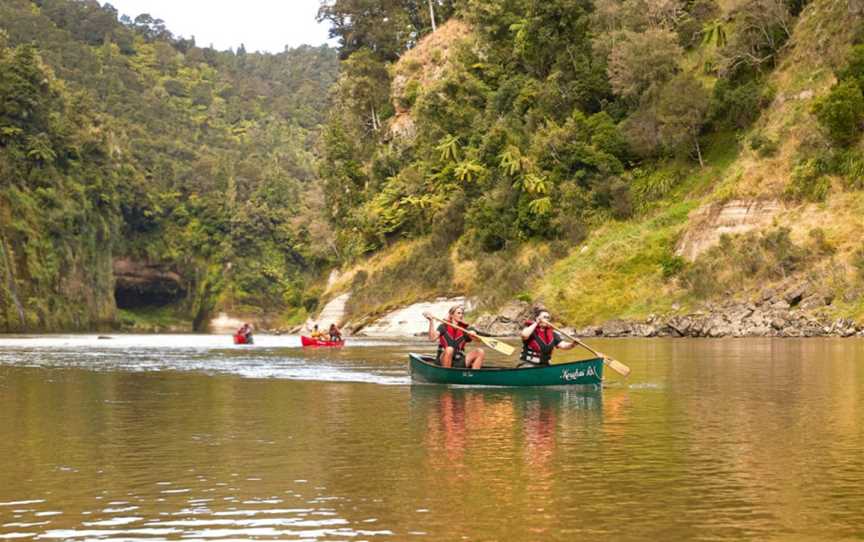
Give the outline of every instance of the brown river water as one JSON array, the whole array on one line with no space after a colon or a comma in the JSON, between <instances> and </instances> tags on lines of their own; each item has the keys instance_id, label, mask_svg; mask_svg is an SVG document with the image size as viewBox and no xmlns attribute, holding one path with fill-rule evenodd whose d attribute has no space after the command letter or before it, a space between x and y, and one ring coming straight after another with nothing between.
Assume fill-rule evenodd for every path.
<instances>
[{"instance_id":1,"label":"brown river water","mask_svg":"<svg viewBox=\"0 0 864 542\"><path fill-rule=\"evenodd\" d=\"M589 343L628 364L633 371L627 381L609 373L603 390L597 392L411 385L407 372L407 352L431 350L428 343L357 339L341 349L302 349L298 337L257 336L254 347L232 346L228 336L176 335L95 337L94 335L0 337L0 540L204 540L220 542L243 540L626 540L864 540L864 341L858 339L598 340ZM558 352L561 360L573 358L572 352Z\"/></svg>"}]
</instances>

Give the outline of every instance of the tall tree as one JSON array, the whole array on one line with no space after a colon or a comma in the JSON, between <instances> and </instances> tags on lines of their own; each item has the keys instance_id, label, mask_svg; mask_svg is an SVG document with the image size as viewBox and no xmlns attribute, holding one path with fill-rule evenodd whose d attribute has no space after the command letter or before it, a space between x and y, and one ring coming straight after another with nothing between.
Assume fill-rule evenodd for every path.
<instances>
[{"instance_id":1,"label":"tall tree","mask_svg":"<svg viewBox=\"0 0 864 542\"><path fill-rule=\"evenodd\" d=\"M322 3L318 15L318 21L327 21L331 26L329 33L331 38L338 38L341 58L345 59L360 49L367 49L383 60L390 61L397 59L400 53L415 43L418 38L418 30L412 25L407 12L399 0L330 0Z\"/></svg>"},{"instance_id":2,"label":"tall tree","mask_svg":"<svg viewBox=\"0 0 864 542\"><path fill-rule=\"evenodd\" d=\"M674 33L668 30L650 29L640 33L628 31L622 32L610 55L608 67L609 80L615 93L627 99L636 100L647 90L653 86L661 84L674 75L683 52Z\"/></svg>"},{"instance_id":3,"label":"tall tree","mask_svg":"<svg viewBox=\"0 0 864 542\"><path fill-rule=\"evenodd\" d=\"M657 106L657 117L659 122L661 139L666 146L671 148L687 146L695 153L701 168L704 165L699 137L709 107L709 94L702 84L691 74L685 73L674 77L663 89L660 94Z\"/></svg>"}]
</instances>

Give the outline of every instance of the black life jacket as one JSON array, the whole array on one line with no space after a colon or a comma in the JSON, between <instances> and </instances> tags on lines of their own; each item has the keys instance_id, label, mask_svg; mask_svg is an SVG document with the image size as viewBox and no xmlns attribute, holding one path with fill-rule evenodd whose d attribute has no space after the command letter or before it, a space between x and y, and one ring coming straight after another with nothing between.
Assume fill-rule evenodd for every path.
<instances>
[{"instance_id":1,"label":"black life jacket","mask_svg":"<svg viewBox=\"0 0 864 542\"><path fill-rule=\"evenodd\" d=\"M556 335L552 328L546 328L543 332L538 326L527 340L523 340L523 348L520 357L521 361L538 365L549 365L555 347L560 340ZM530 320L525 326L533 324Z\"/></svg>"}]
</instances>

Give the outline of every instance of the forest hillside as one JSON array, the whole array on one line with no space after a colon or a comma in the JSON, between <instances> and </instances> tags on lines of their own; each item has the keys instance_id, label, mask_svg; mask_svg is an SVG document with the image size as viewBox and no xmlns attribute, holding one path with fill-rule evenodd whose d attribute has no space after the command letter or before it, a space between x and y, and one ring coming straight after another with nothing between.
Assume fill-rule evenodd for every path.
<instances>
[{"instance_id":1,"label":"forest hillside","mask_svg":"<svg viewBox=\"0 0 864 542\"><path fill-rule=\"evenodd\" d=\"M543 303L565 324L585 327L624 321L676 330L692 326L692 316L723 314L690 334L781 334L791 309L810 327L845 333L864 317L864 190L864 1L840 0L324 0L319 13L339 47L302 47L273 54L213 50L172 34L167 23L144 13L131 19L94 0L4 0L0 13L0 329L11 330L90 329L100 325L140 329L203 329L221 311L279 329L294 327L338 299L340 321L355 331L395 308L440 297L466 296L487 321L508 306Z\"/></svg>"},{"instance_id":2,"label":"forest hillside","mask_svg":"<svg viewBox=\"0 0 864 542\"><path fill-rule=\"evenodd\" d=\"M324 140L321 173L329 194L340 194L329 206L343 264L341 279L330 283L323 299L350 291L348 319L358 321L408 303L441 295L464 295L478 300L478 313L493 313L512 300L544 304L570 325L585 326L616 320L646 321L731 307L750 312L763 302L777 310L802 309L823 319L864 317L864 157L860 138L864 113L864 31L861 2L826 0L555 0L547 1L459 2L438 21L438 30L387 55L373 37L343 54L345 58ZM773 315L753 328L767 335ZM353 3L336 1L348 13ZM362 13L349 20L360 26Z\"/></svg>"},{"instance_id":3,"label":"forest hillside","mask_svg":"<svg viewBox=\"0 0 864 542\"><path fill-rule=\"evenodd\" d=\"M338 67L337 51L325 46L288 49L278 54L247 53L240 43L236 51L217 51L171 33L164 22L142 13L132 20L93 0L5 0L0 3L0 330L90 329L101 326L204 328L213 311L228 309L246 314L290 313L302 306L306 282L328 264L327 248L310 241L319 225L314 151Z\"/></svg>"}]
</instances>

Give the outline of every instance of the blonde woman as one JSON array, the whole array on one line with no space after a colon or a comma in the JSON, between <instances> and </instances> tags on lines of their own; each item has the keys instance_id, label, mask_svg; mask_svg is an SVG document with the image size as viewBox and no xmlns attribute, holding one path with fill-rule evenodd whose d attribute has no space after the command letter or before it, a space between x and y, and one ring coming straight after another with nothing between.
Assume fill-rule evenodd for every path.
<instances>
[{"instance_id":1,"label":"blonde woman","mask_svg":"<svg viewBox=\"0 0 864 542\"><path fill-rule=\"evenodd\" d=\"M464 309L463 305L455 305L449 309L447 319L435 328L433 316L427 312L423 314L429 321L428 335L430 340L438 342L438 350L436 360L439 365L448 368L453 367L460 368L481 369L486 352L481 349L477 348L466 354L465 350L466 344L476 337L476 330L463 321ZM469 334L453 326L458 326L464 329L471 330Z\"/></svg>"}]
</instances>

